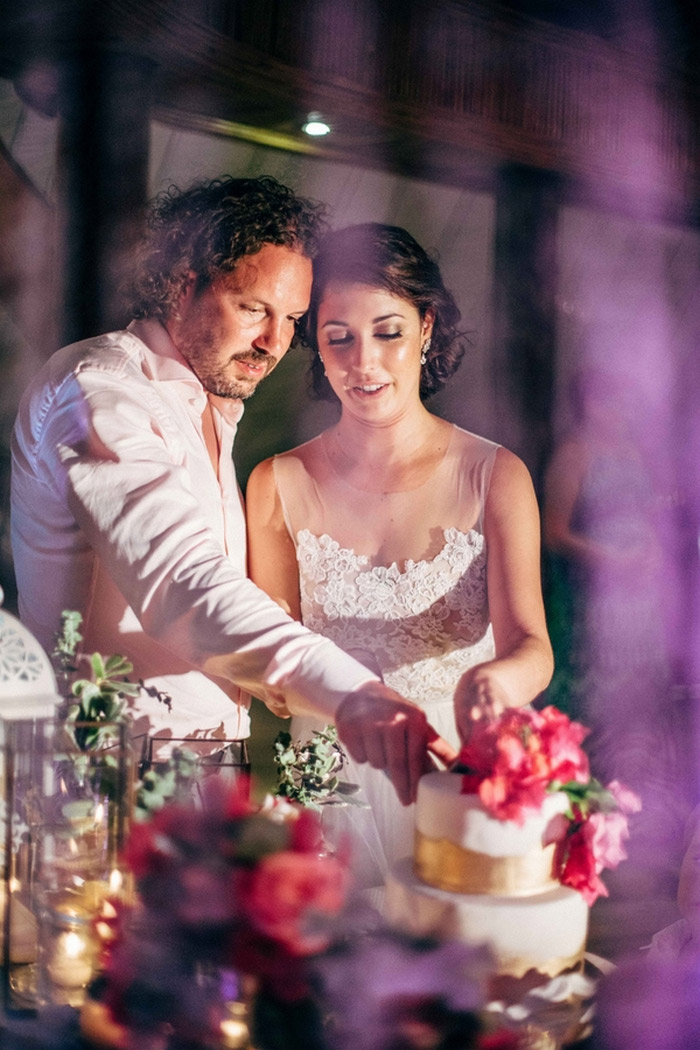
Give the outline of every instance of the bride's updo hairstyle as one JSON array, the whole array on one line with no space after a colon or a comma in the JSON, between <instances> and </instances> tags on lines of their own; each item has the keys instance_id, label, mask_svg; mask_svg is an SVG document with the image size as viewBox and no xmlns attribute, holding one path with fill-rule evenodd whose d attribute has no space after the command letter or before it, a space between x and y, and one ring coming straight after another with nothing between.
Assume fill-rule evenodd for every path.
<instances>
[{"instance_id":1,"label":"bride's updo hairstyle","mask_svg":"<svg viewBox=\"0 0 700 1050\"><path fill-rule=\"evenodd\" d=\"M382 289L399 298L413 303L422 321L429 309L434 312L434 324L426 362L421 368L420 397L426 398L438 391L457 369L464 353L464 333L458 330L461 315L452 295L444 286L438 265L404 228L377 223L362 223L334 231L324 237L313 261L313 283L309 308L299 332L303 342L314 351L311 366L312 393L319 399L337 400L324 373L322 362L318 353L317 332L318 308L330 283L359 284Z\"/></svg>"}]
</instances>

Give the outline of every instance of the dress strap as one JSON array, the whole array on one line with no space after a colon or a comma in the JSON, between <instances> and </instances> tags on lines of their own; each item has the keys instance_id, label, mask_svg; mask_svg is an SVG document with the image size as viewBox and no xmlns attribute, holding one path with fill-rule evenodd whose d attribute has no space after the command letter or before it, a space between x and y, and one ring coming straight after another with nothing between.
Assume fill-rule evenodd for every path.
<instances>
[{"instance_id":1,"label":"dress strap","mask_svg":"<svg viewBox=\"0 0 700 1050\"><path fill-rule=\"evenodd\" d=\"M293 542L296 550L297 544L297 533L292 526L289 511L287 500L284 491L284 485L280 484L281 480L281 476L284 472L281 468L281 463L279 455L272 456L272 467L275 485L279 498L284 521L288 532Z\"/></svg>"},{"instance_id":2,"label":"dress strap","mask_svg":"<svg viewBox=\"0 0 700 1050\"><path fill-rule=\"evenodd\" d=\"M480 480L480 498L479 502L480 508L478 522L478 531L484 534L484 522L486 502L487 501L491 478L496 458L498 451L501 446L492 442L488 442L486 453L481 463Z\"/></svg>"},{"instance_id":3,"label":"dress strap","mask_svg":"<svg viewBox=\"0 0 700 1050\"><path fill-rule=\"evenodd\" d=\"M483 535L485 510L493 468L500 445L453 424L454 430L461 438L461 443L457 446L459 451L445 468L453 473L445 476L443 483L451 494L452 505L461 508L473 508L473 512L467 511L467 515L470 519L468 527L474 528ZM460 520L459 527L465 529L465 523Z\"/></svg>"}]
</instances>

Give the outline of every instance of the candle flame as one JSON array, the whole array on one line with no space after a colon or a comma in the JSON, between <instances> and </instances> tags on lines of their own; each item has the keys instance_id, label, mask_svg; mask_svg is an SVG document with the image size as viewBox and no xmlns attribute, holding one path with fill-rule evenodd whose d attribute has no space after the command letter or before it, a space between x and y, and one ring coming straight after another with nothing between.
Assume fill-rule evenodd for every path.
<instances>
[{"instance_id":1,"label":"candle flame","mask_svg":"<svg viewBox=\"0 0 700 1050\"><path fill-rule=\"evenodd\" d=\"M64 944L64 948L66 956L73 959L80 957L84 952L86 947L84 939L77 932L69 932L65 934Z\"/></svg>"}]
</instances>

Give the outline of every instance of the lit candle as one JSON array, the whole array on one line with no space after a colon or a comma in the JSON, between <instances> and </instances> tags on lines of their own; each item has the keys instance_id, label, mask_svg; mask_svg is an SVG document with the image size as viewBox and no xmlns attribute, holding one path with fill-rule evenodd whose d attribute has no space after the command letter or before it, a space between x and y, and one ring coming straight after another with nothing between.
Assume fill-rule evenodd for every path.
<instances>
[{"instance_id":1,"label":"lit candle","mask_svg":"<svg viewBox=\"0 0 700 1050\"><path fill-rule=\"evenodd\" d=\"M105 900L110 899L118 899L122 896L123 882L123 876L119 870L115 869L110 874L108 881L104 879L87 879L82 882L80 888L80 898L84 906L90 914L98 914Z\"/></svg>"},{"instance_id":2,"label":"lit candle","mask_svg":"<svg viewBox=\"0 0 700 1050\"><path fill-rule=\"evenodd\" d=\"M86 986L92 975L92 965L93 947L91 941L83 934L79 933L75 930L68 930L58 934L55 941L47 969L50 978L57 985L63 988L80 988Z\"/></svg>"},{"instance_id":3,"label":"lit candle","mask_svg":"<svg viewBox=\"0 0 700 1050\"><path fill-rule=\"evenodd\" d=\"M220 1030L223 1046L228 1050L240 1050L249 1046L249 1031L246 1019L246 1006L242 1003L230 1003L228 1007L228 1015L221 1021Z\"/></svg>"}]
</instances>

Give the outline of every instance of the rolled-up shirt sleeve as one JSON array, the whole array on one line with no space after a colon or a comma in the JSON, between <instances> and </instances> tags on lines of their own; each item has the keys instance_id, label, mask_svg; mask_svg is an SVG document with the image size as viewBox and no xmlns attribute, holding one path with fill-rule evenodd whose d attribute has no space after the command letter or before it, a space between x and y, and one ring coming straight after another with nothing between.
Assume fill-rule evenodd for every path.
<instances>
[{"instance_id":1,"label":"rolled-up shirt sleeve","mask_svg":"<svg viewBox=\"0 0 700 1050\"><path fill-rule=\"evenodd\" d=\"M279 713L316 713L332 718L340 701L351 691L377 677L328 640L314 634L289 617L232 563L209 525L196 491L184 441L178 446L177 424L147 383L125 383L117 370L92 368L70 375L55 388L51 403L43 412L35 405L33 464L45 488L47 500L68 508L86 543L99 556L147 635L207 674L225 677L261 699ZM14 450L20 464L27 448Z\"/></svg>"}]
</instances>

